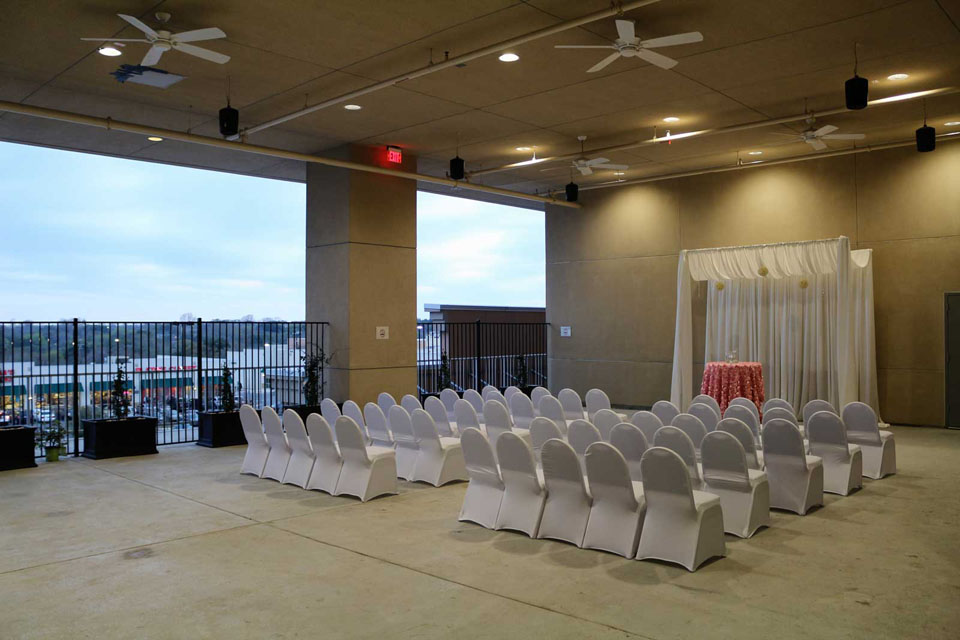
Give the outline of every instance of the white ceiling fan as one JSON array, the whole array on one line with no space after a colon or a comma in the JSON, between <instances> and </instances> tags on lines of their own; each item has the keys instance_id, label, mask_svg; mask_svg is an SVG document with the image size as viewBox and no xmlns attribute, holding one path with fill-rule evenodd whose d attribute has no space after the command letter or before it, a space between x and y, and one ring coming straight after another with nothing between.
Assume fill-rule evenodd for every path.
<instances>
[{"instance_id":1,"label":"white ceiling fan","mask_svg":"<svg viewBox=\"0 0 960 640\"><path fill-rule=\"evenodd\" d=\"M581 156L573 160L571 164L572 168L578 170L581 174L585 176L593 174L593 169L607 169L621 171L628 169L629 165L617 164L610 164L608 158L598 158L588 159L585 155L583 147L586 136L581 136L577 136L581 144ZM555 167L540 170L543 171L554 171L564 169L561 167Z\"/></svg>"},{"instance_id":2,"label":"white ceiling fan","mask_svg":"<svg viewBox=\"0 0 960 640\"><path fill-rule=\"evenodd\" d=\"M143 42L151 45L140 64L144 66L151 66L158 63L163 53L172 49L210 61L220 64L224 64L230 60L230 56L190 44L188 43L216 39L225 38L226 34L219 28L213 27L175 33L162 29L155 30L137 18L129 15L117 14L120 18L143 32L146 38L121 39L109 37L105 38L80 38L85 41L112 42ZM170 20L170 13L156 13L156 17L162 28Z\"/></svg>"},{"instance_id":3,"label":"white ceiling fan","mask_svg":"<svg viewBox=\"0 0 960 640\"><path fill-rule=\"evenodd\" d=\"M827 145L823 140L860 140L865 138L865 134L859 133L833 133L839 129L836 125L825 125L818 128L815 125L815 117L811 115L806 120L809 128L798 134L785 134L772 131L775 135L786 136L797 139L810 145L814 150L819 151L826 149Z\"/></svg>"},{"instance_id":4,"label":"white ceiling fan","mask_svg":"<svg viewBox=\"0 0 960 640\"><path fill-rule=\"evenodd\" d=\"M664 69L669 69L677 65L678 61L651 50L655 48L680 45L700 42L704 39L700 32L691 32L644 40L636 36L635 21L617 18L616 26L619 37L608 45L555 45L555 48L568 49L613 49L614 52L587 70L588 73L593 73L601 70L620 57L636 57Z\"/></svg>"}]
</instances>

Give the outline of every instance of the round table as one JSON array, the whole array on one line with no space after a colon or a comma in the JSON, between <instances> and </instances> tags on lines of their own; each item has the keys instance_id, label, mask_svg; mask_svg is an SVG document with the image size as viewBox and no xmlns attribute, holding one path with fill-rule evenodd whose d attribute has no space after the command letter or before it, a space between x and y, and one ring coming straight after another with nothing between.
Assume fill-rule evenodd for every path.
<instances>
[{"instance_id":1,"label":"round table","mask_svg":"<svg viewBox=\"0 0 960 640\"><path fill-rule=\"evenodd\" d=\"M752 400L760 411L765 400L764 386L761 362L739 362L733 363L716 361L707 363L705 367L700 393L712 396L717 400L723 413L731 400L737 397L744 397Z\"/></svg>"}]
</instances>

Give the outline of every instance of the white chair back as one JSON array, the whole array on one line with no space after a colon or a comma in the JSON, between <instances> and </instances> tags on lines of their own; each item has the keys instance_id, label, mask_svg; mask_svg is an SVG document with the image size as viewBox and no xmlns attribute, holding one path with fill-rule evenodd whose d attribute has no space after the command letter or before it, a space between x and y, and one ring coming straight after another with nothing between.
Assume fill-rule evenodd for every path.
<instances>
[{"instance_id":1,"label":"white chair back","mask_svg":"<svg viewBox=\"0 0 960 640\"><path fill-rule=\"evenodd\" d=\"M388 414L391 407L397 404L393 396L389 393L385 392L381 392L378 396L377 400L377 404L385 417Z\"/></svg>"},{"instance_id":2,"label":"white chair back","mask_svg":"<svg viewBox=\"0 0 960 640\"><path fill-rule=\"evenodd\" d=\"M573 420L584 419L584 409L579 395L574 389L565 388L560 391L557 397L563 407L566 418L568 422Z\"/></svg>"},{"instance_id":3,"label":"white chair back","mask_svg":"<svg viewBox=\"0 0 960 640\"><path fill-rule=\"evenodd\" d=\"M299 414L291 409L287 409L283 412L282 421L283 427L287 437L288 443L295 452L303 453L312 457L313 451L303 421Z\"/></svg>"},{"instance_id":4,"label":"white chair back","mask_svg":"<svg viewBox=\"0 0 960 640\"><path fill-rule=\"evenodd\" d=\"M569 444L561 439L550 439L543 444L541 453L544 483L549 495L568 493L572 488L578 496L582 496L589 505L583 472L577 454Z\"/></svg>"},{"instance_id":5,"label":"white chair back","mask_svg":"<svg viewBox=\"0 0 960 640\"><path fill-rule=\"evenodd\" d=\"M626 461L632 480L638 482L642 482L642 473L640 464L643 454L649 448L649 444L641 429L630 423L620 423L613 428L610 435L610 444L620 451Z\"/></svg>"},{"instance_id":6,"label":"white chair back","mask_svg":"<svg viewBox=\"0 0 960 640\"><path fill-rule=\"evenodd\" d=\"M359 464L365 467L371 465L367 454L365 437L360 427L354 419L346 414L337 419L334 427L338 446L343 460Z\"/></svg>"},{"instance_id":7,"label":"white chair back","mask_svg":"<svg viewBox=\"0 0 960 640\"><path fill-rule=\"evenodd\" d=\"M754 437L759 443L760 439L760 425L756 415L747 407L741 404L730 404L727 408L724 414L724 418L735 418L741 421L749 427L754 435Z\"/></svg>"},{"instance_id":8,"label":"white chair back","mask_svg":"<svg viewBox=\"0 0 960 640\"><path fill-rule=\"evenodd\" d=\"M315 458L314 465L306 488L324 491L333 494L340 474L342 459L337 446L332 428L321 414L311 413L308 417L306 423L306 430L312 446Z\"/></svg>"},{"instance_id":9,"label":"white chair back","mask_svg":"<svg viewBox=\"0 0 960 640\"><path fill-rule=\"evenodd\" d=\"M610 400L605 392L597 388L593 388L588 391L585 397L588 420L593 421L596 413L602 409L611 410L611 405Z\"/></svg>"},{"instance_id":10,"label":"white chair back","mask_svg":"<svg viewBox=\"0 0 960 640\"><path fill-rule=\"evenodd\" d=\"M616 413L609 409L600 409L593 413L592 423L596 428L604 441L609 441L610 433L615 426L621 422L620 418Z\"/></svg>"},{"instance_id":11,"label":"white chair back","mask_svg":"<svg viewBox=\"0 0 960 640\"><path fill-rule=\"evenodd\" d=\"M738 440L743 448L746 456L748 467L754 469L760 469L761 466L756 447L756 439L750 427L739 419L730 417L722 419L718 424L717 431L722 431L730 434Z\"/></svg>"},{"instance_id":12,"label":"white chair back","mask_svg":"<svg viewBox=\"0 0 960 640\"><path fill-rule=\"evenodd\" d=\"M689 407L687 413L696 416L702 422L708 433L714 431L721 417L718 410L714 410L712 406L702 403L692 403Z\"/></svg>"},{"instance_id":13,"label":"white chair back","mask_svg":"<svg viewBox=\"0 0 960 640\"><path fill-rule=\"evenodd\" d=\"M552 420L564 434L567 428L567 422L564 410L558 399L550 395L545 395L540 398L538 406L538 410L539 416Z\"/></svg>"},{"instance_id":14,"label":"white chair back","mask_svg":"<svg viewBox=\"0 0 960 640\"><path fill-rule=\"evenodd\" d=\"M665 426L658 416L650 411L642 410L636 412L631 418L630 422L639 428L643 433L648 443L652 443L656 433L662 426Z\"/></svg>"},{"instance_id":15,"label":"white chair back","mask_svg":"<svg viewBox=\"0 0 960 640\"><path fill-rule=\"evenodd\" d=\"M770 398L765 401L762 407L764 417L770 409L777 408L785 409L796 417L796 411L792 404L786 400L781 398Z\"/></svg>"},{"instance_id":16,"label":"white chair back","mask_svg":"<svg viewBox=\"0 0 960 640\"><path fill-rule=\"evenodd\" d=\"M503 490L503 484L491 444L485 435L476 428L466 428L461 435L461 443L466 466L470 481L493 486Z\"/></svg>"},{"instance_id":17,"label":"white chair back","mask_svg":"<svg viewBox=\"0 0 960 640\"><path fill-rule=\"evenodd\" d=\"M470 403L479 417L483 415L483 407L484 401L481 395L475 389L467 389L463 395L463 399Z\"/></svg>"},{"instance_id":18,"label":"white chair back","mask_svg":"<svg viewBox=\"0 0 960 640\"><path fill-rule=\"evenodd\" d=\"M516 434L510 433L504 433L498 438L496 446L497 458L502 478L505 485L519 487L526 492L538 494L543 491L536 473L536 467L530 446Z\"/></svg>"},{"instance_id":19,"label":"white chair back","mask_svg":"<svg viewBox=\"0 0 960 640\"><path fill-rule=\"evenodd\" d=\"M362 434L366 435L366 426L361 409L357 403L351 400L346 400L343 405L342 412L343 416L351 418L357 425L360 429Z\"/></svg>"},{"instance_id":20,"label":"white chair back","mask_svg":"<svg viewBox=\"0 0 960 640\"><path fill-rule=\"evenodd\" d=\"M785 419L798 426L796 415L790 410L779 406L775 406L764 410L762 422L764 424L773 419Z\"/></svg>"},{"instance_id":21,"label":"white chair back","mask_svg":"<svg viewBox=\"0 0 960 640\"><path fill-rule=\"evenodd\" d=\"M539 408L539 404L542 398L545 397L551 396L549 390L541 386L536 386L531 392L530 396L534 406Z\"/></svg>"},{"instance_id":22,"label":"white chair back","mask_svg":"<svg viewBox=\"0 0 960 640\"><path fill-rule=\"evenodd\" d=\"M851 402L844 407L842 416L846 429L846 436L849 443L879 446L882 444L877 417L873 409L867 404L860 402Z\"/></svg>"},{"instance_id":23,"label":"white chair back","mask_svg":"<svg viewBox=\"0 0 960 640\"><path fill-rule=\"evenodd\" d=\"M266 440L261 420L255 409L250 404L242 404L239 411L242 429L248 444L262 444L266 445Z\"/></svg>"},{"instance_id":24,"label":"white chair back","mask_svg":"<svg viewBox=\"0 0 960 640\"><path fill-rule=\"evenodd\" d=\"M393 439L387 424L386 416L380 404L370 403L366 404L364 408L364 416L367 429L368 435L373 444L377 446L393 446ZM395 402L390 407L398 406Z\"/></svg>"},{"instance_id":25,"label":"white chair back","mask_svg":"<svg viewBox=\"0 0 960 640\"><path fill-rule=\"evenodd\" d=\"M586 449L585 457L588 482L594 502L608 503L619 510L635 512L639 509L639 504L633 487L633 483L626 460L617 448L606 442L595 442Z\"/></svg>"},{"instance_id":26,"label":"white chair back","mask_svg":"<svg viewBox=\"0 0 960 640\"><path fill-rule=\"evenodd\" d=\"M701 444L701 456L704 482L709 486L717 488L749 492L751 488L745 451L739 440L733 435L724 431L714 431L706 435Z\"/></svg>"},{"instance_id":27,"label":"white chair back","mask_svg":"<svg viewBox=\"0 0 960 640\"><path fill-rule=\"evenodd\" d=\"M396 461L398 477L408 480L413 479L415 471L416 459L419 453L419 449L413 430L411 415L401 404L391 407L388 419L391 431L396 447Z\"/></svg>"},{"instance_id":28,"label":"white chair back","mask_svg":"<svg viewBox=\"0 0 960 640\"><path fill-rule=\"evenodd\" d=\"M679 511L685 516L695 516L696 512L693 497L691 481L684 461L681 456L671 449L659 446L654 446L646 451L641 463L644 480L644 495L648 510L647 517L650 518L653 512L661 510L669 513Z\"/></svg>"},{"instance_id":29,"label":"white chair back","mask_svg":"<svg viewBox=\"0 0 960 640\"><path fill-rule=\"evenodd\" d=\"M499 392L499 390L491 385L487 385L482 388L481 395L484 401L488 400L488 395L492 392Z\"/></svg>"},{"instance_id":30,"label":"white chair back","mask_svg":"<svg viewBox=\"0 0 960 640\"><path fill-rule=\"evenodd\" d=\"M281 419L273 408L269 406L264 406L261 411L261 418L264 430L264 434L271 449L281 449L288 448L288 444L283 429Z\"/></svg>"},{"instance_id":31,"label":"white chair back","mask_svg":"<svg viewBox=\"0 0 960 640\"><path fill-rule=\"evenodd\" d=\"M577 454L581 456L585 455L587 448L593 443L602 441L601 435L595 426L583 419L571 421L569 428L567 439Z\"/></svg>"},{"instance_id":32,"label":"white chair back","mask_svg":"<svg viewBox=\"0 0 960 640\"><path fill-rule=\"evenodd\" d=\"M681 413L674 418L671 424L684 432L689 437L693 444L695 450L699 450L703 438L707 435L707 431L703 423L697 416L687 413Z\"/></svg>"},{"instance_id":33,"label":"white chair back","mask_svg":"<svg viewBox=\"0 0 960 640\"><path fill-rule=\"evenodd\" d=\"M442 455L442 450L439 431L436 424L431 414L424 410L415 410L411 416L413 431L419 449L429 455Z\"/></svg>"},{"instance_id":34,"label":"white chair back","mask_svg":"<svg viewBox=\"0 0 960 640\"><path fill-rule=\"evenodd\" d=\"M751 400L741 396L742 397L737 397L731 400L727 407L737 405L747 407L754 415L759 424L760 418L760 411L756 404Z\"/></svg>"},{"instance_id":35,"label":"white chair back","mask_svg":"<svg viewBox=\"0 0 960 640\"><path fill-rule=\"evenodd\" d=\"M678 427L670 426L663 426L656 434L654 440L654 447L665 447L676 453L684 462L688 470L689 477L694 485L699 485L700 476L696 460L696 454L694 444L688 435Z\"/></svg>"},{"instance_id":36,"label":"white chair back","mask_svg":"<svg viewBox=\"0 0 960 640\"><path fill-rule=\"evenodd\" d=\"M803 438L798 428L789 421L781 419L774 419L763 426L763 453L766 466L782 466L799 470L806 472L807 466Z\"/></svg>"},{"instance_id":37,"label":"white chair back","mask_svg":"<svg viewBox=\"0 0 960 640\"><path fill-rule=\"evenodd\" d=\"M518 390L509 399L509 409L515 426L519 428L524 428L529 429L530 424L535 416L534 407L530 398Z\"/></svg>"},{"instance_id":38,"label":"white chair back","mask_svg":"<svg viewBox=\"0 0 960 640\"><path fill-rule=\"evenodd\" d=\"M544 443L551 439L558 439L563 440L563 435L553 420L543 417L537 417L531 423L530 430L532 446L535 452L541 451Z\"/></svg>"},{"instance_id":39,"label":"white chair back","mask_svg":"<svg viewBox=\"0 0 960 640\"><path fill-rule=\"evenodd\" d=\"M424 411L429 414L436 426L441 436L448 437L455 436L450 424L446 409L440 399L435 396L428 396L424 402ZM413 412L410 417L413 418L415 412Z\"/></svg>"},{"instance_id":40,"label":"white chair back","mask_svg":"<svg viewBox=\"0 0 960 640\"><path fill-rule=\"evenodd\" d=\"M448 418L453 419L454 407L455 402L460 398L456 391L449 388L445 388L440 393L440 399L444 406L448 414Z\"/></svg>"},{"instance_id":41,"label":"white chair back","mask_svg":"<svg viewBox=\"0 0 960 640\"><path fill-rule=\"evenodd\" d=\"M419 399L415 396L411 394L406 394L401 399L401 406L406 410L408 414L412 414L413 411L417 409L422 409L423 407Z\"/></svg>"},{"instance_id":42,"label":"white chair back","mask_svg":"<svg viewBox=\"0 0 960 640\"><path fill-rule=\"evenodd\" d=\"M476 412L473 406L468 400L462 399L458 399L454 404L454 409L455 421L461 434L468 428L480 429L480 422Z\"/></svg>"},{"instance_id":43,"label":"white chair back","mask_svg":"<svg viewBox=\"0 0 960 640\"><path fill-rule=\"evenodd\" d=\"M828 411L814 413L805 427L809 445L809 450L812 455L818 456L833 463L847 463L851 457L848 445L847 430L840 417Z\"/></svg>"},{"instance_id":44,"label":"white chair back","mask_svg":"<svg viewBox=\"0 0 960 640\"><path fill-rule=\"evenodd\" d=\"M719 404L717 400L711 396L706 394L699 394L693 398L690 404L705 404L713 408L719 419L721 412Z\"/></svg>"},{"instance_id":45,"label":"white chair back","mask_svg":"<svg viewBox=\"0 0 960 640\"><path fill-rule=\"evenodd\" d=\"M669 401L661 400L654 403L651 412L656 415L664 426L670 425L674 417L676 417L680 412L678 408Z\"/></svg>"},{"instance_id":46,"label":"white chair back","mask_svg":"<svg viewBox=\"0 0 960 640\"><path fill-rule=\"evenodd\" d=\"M511 422L505 406L495 399L491 399L484 402L483 412L486 431L492 447L497 451L497 441L500 435L504 433L512 432Z\"/></svg>"},{"instance_id":47,"label":"white chair back","mask_svg":"<svg viewBox=\"0 0 960 640\"><path fill-rule=\"evenodd\" d=\"M336 402L330 398L324 398L321 402L321 413L323 417L329 425L334 425L336 421L342 414L340 409Z\"/></svg>"},{"instance_id":48,"label":"white chair back","mask_svg":"<svg viewBox=\"0 0 960 640\"><path fill-rule=\"evenodd\" d=\"M508 406L511 398L514 395L518 393L522 393L518 387L511 385L506 388L503 393L504 398L508 401Z\"/></svg>"},{"instance_id":49,"label":"white chair back","mask_svg":"<svg viewBox=\"0 0 960 640\"><path fill-rule=\"evenodd\" d=\"M494 401L499 403L509 410L509 405L504 395L503 395L498 390L494 389L486 395L484 402L490 401Z\"/></svg>"},{"instance_id":50,"label":"white chair back","mask_svg":"<svg viewBox=\"0 0 960 640\"><path fill-rule=\"evenodd\" d=\"M831 403L825 400L819 399L814 399L807 402L802 409L803 422L806 423L809 418L815 413L821 411L830 411L838 415L840 414Z\"/></svg>"}]
</instances>

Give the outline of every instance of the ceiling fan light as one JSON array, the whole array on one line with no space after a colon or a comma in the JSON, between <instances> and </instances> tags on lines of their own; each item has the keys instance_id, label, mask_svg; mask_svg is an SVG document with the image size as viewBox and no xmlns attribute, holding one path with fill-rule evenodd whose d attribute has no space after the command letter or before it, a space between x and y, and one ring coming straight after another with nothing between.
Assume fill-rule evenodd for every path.
<instances>
[{"instance_id":1,"label":"ceiling fan light","mask_svg":"<svg viewBox=\"0 0 960 640\"><path fill-rule=\"evenodd\" d=\"M159 142L163 141L163 138L158 136L150 136L146 139L151 142Z\"/></svg>"},{"instance_id":2,"label":"ceiling fan light","mask_svg":"<svg viewBox=\"0 0 960 640\"><path fill-rule=\"evenodd\" d=\"M846 108L852 110L860 110L867 106L869 89L868 80L855 74L853 78L848 79L845 84L845 90Z\"/></svg>"},{"instance_id":3,"label":"ceiling fan light","mask_svg":"<svg viewBox=\"0 0 960 640\"><path fill-rule=\"evenodd\" d=\"M532 147L526 146L519 146L514 149L517 151L523 152L532 150Z\"/></svg>"},{"instance_id":4,"label":"ceiling fan light","mask_svg":"<svg viewBox=\"0 0 960 640\"><path fill-rule=\"evenodd\" d=\"M926 124L916 130L916 143L918 152L930 152L934 151L936 144L936 129Z\"/></svg>"},{"instance_id":5,"label":"ceiling fan light","mask_svg":"<svg viewBox=\"0 0 960 640\"><path fill-rule=\"evenodd\" d=\"M514 62L519 60L519 55L515 53L511 52L506 52L502 54L497 58L502 62Z\"/></svg>"},{"instance_id":6,"label":"ceiling fan light","mask_svg":"<svg viewBox=\"0 0 960 640\"><path fill-rule=\"evenodd\" d=\"M572 181L565 186L565 194L567 202L577 202L578 196L579 188L577 184Z\"/></svg>"},{"instance_id":7,"label":"ceiling fan light","mask_svg":"<svg viewBox=\"0 0 960 640\"><path fill-rule=\"evenodd\" d=\"M351 111L357 111L362 109L362 105L352 104L348 104L344 106L344 109Z\"/></svg>"},{"instance_id":8,"label":"ceiling fan light","mask_svg":"<svg viewBox=\"0 0 960 640\"><path fill-rule=\"evenodd\" d=\"M905 80L905 79L909 78L909 75L905 73L895 73L888 76L887 79L893 81Z\"/></svg>"},{"instance_id":9,"label":"ceiling fan light","mask_svg":"<svg viewBox=\"0 0 960 640\"><path fill-rule=\"evenodd\" d=\"M109 45L104 45L98 48L98 53L105 56L110 57L114 57L122 55L122 52L117 48L113 46Z\"/></svg>"},{"instance_id":10,"label":"ceiling fan light","mask_svg":"<svg viewBox=\"0 0 960 640\"><path fill-rule=\"evenodd\" d=\"M755 156L762 155L763 153L762 151L756 150L754 151L750 151L749 150L748 155Z\"/></svg>"},{"instance_id":11,"label":"ceiling fan light","mask_svg":"<svg viewBox=\"0 0 960 640\"><path fill-rule=\"evenodd\" d=\"M663 118L663 121L667 123L675 123L680 121L679 117L674 116L671 116Z\"/></svg>"}]
</instances>

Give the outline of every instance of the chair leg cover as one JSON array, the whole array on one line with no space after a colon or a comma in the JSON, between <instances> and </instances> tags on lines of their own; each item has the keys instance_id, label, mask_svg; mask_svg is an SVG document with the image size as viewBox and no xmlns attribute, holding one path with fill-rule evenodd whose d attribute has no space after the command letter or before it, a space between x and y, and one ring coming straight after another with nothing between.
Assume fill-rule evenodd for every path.
<instances>
[{"instance_id":1,"label":"chair leg cover","mask_svg":"<svg viewBox=\"0 0 960 640\"><path fill-rule=\"evenodd\" d=\"M770 496L769 483L764 480L755 484L750 492L716 488L708 485L707 491L720 497L723 519L724 532L743 538L749 538L762 526L770 526Z\"/></svg>"},{"instance_id":2,"label":"chair leg cover","mask_svg":"<svg viewBox=\"0 0 960 640\"><path fill-rule=\"evenodd\" d=\"M720 500L717 496L704 492L694 491L694 499L698 506L696 520L683 519L679 521L669 518L648 518L644 523L636 556L637 559L655 559L680 564L690 571L694 571L704 562L712 557L726 555L724 532L723 513Z\"/></svg>"},{"instance_id":3,"label":"chair leg cover","mask_svg":"<svg viewBox=\"0 0 960 640\"><path fill-rule=\"evenodd\" d=\"M822 495L824 482L823 466L821 462L804 472L768 464L766 468L770 489L770 507L791 511L803 516L811 507L824 504Z\"/></svg>"},{"instance_id":4,"label":"chair leg cover","mask_svg":"<svg viewBox=\"0 0 960 640\"><path fill-rule=\"evenodd\" d=\"M626 511L609 502L595 501L592 505L584 535L582 547L606 551L630 558L634 557L644 522L646 509L644 498L639 498L640 508L635 512Z\"/></svg>"},{"instance_id":5,"label":"chair leg cover","mask_svg":"<svg viewBox=\"0 0 960 640\"><path fill-rule=\"evenodd\" d=\"M880 479L887 475L896 474L896 452L894 439L891 437L882 442L880 446L860 444L863 456L863 475L872 479Z\"/></svg>"},{"instance_id":6,"label":"chair leg cover","mask_svg":"<svg viewBox=\"0 0 960 640\"><path fill-rule=\"evenodd\" d=\"M495 528L504 492L503 488L471 480L467 489L459 516L459 521L469 521L490 529Z\"/></svg>"},{"instance_id":7,"label":"chair leg cover","mask_svg":"<svg viewBox=\"0 0 960 640\"><path fill-rule=\"evenodd\" d=\"M583 487L571 487L569 491L551 491L547 496L537 537L561 540L582 547L591 508L590 500L583 492Z\"/></svg>"},{"instance_id":8,"label":"chair leg cover","mask_svg":"<svg viewBox=\"0 0 960 640\"><path fill-rule=\"evenodd\" d=\"M313 466L306 489L311 490L320 490L335 496L337 484L341 473L342 461L338 458L326 458L319 454Z\"/></svg>"},{"instance_id":9,"label":"chair leg cover","mask_svg":"<svg viewBox=\"0 0 960 640\"><path fill-rule=\"evenodd\" d=\"M241 474L250 474L262 477L269 453L270 449L265 443L254 442L248 445L242 465Z\"/></svg>"},{"instance_id":10,"label":"chair leg cover","mask_svg":"<svg viewBox=\"0 0 960 640\"><path fill-rule=\"evenodd\" d=\"M396 441L396 454L397 476L405 480L410 481L414 480L415 476L415 467L419 451L417 444L412 442Z\"/></svg>"},{"instance_id":11,"label":"chair leg cover","mask_svg":"<svg viewBox=\"0 0 960 640\"><path fill-rule=\"evenodd\" d=\"M824 503L823 496L824 478L823 467L822 464L815 467L811 470L804 509L800 512L802 516L814 506L822 506Z\"/></svg>"},{"instance_id":12,"label":"chair leg cover","mask_svg":"<svg viewBox=\"0 0 960 640\"><path fill-rule=\"evenodd\" d=\"M843 463L832 462L824 465L824 491L835 494L846 496L853 490L862 487L863 459L862 450L852 452L847 462Z\"/></svg>"},{"instance_id":13,"label":"chair leg cover","mask_svg":"<svg viewBox=\"0 0 960 640\"><path fill-rule=\"evenodd\" d=\"M335 495L351 495L359 498L364 502L380 495L398 493L395 455L390 455L377 458L371 461L369 468L351 462L345 458L338 482Z\"/></svg>"},{"instance_id":14,"label":"chair leg cover","mask_svg":"<svg viewBox=\"0 0 960 640\"><path fill-rule=\"evenodd\" d=\"M438 454L428 451L420 450L416 460L411 480L425 482L437 486L456 480L468 480L462 448L458 446L444 449Z\"/></svg>"},{"instance_id":15,"label":"chair leg cover","mask_svg":"<svg viewBox=\"0 0 960 640\"><path fill-rule=\"evenodd\" d=\"M291 457L291 450L274 447L270 449L261 477L273 479L279 482L283 480L288 465Z\"/></svg>"},{"instance_id":16,"label":"chair leg cover","mask_svg":"<svg viewBox=\"0 0 960 640\"><path fill-rule=\"evenodd\" d=\"M508 484L505 489L496 522L495 529L508 529L522 532L531 537L536 537L539 529L546 497L546 491L542 489L539 494L525 491L517 486Z\"/></svg>"},{"instance_id":17,"label":"chair leg cover","mask_svg":"<svg viewBox=\"0 0 960 640\"><path fill-rule=\"evenodd\" d=\"M292 484L306 489L315 461L315 457L309 455L295 448L291 455L282 480L282 484Z\"/></svg>"}]
</instances>

